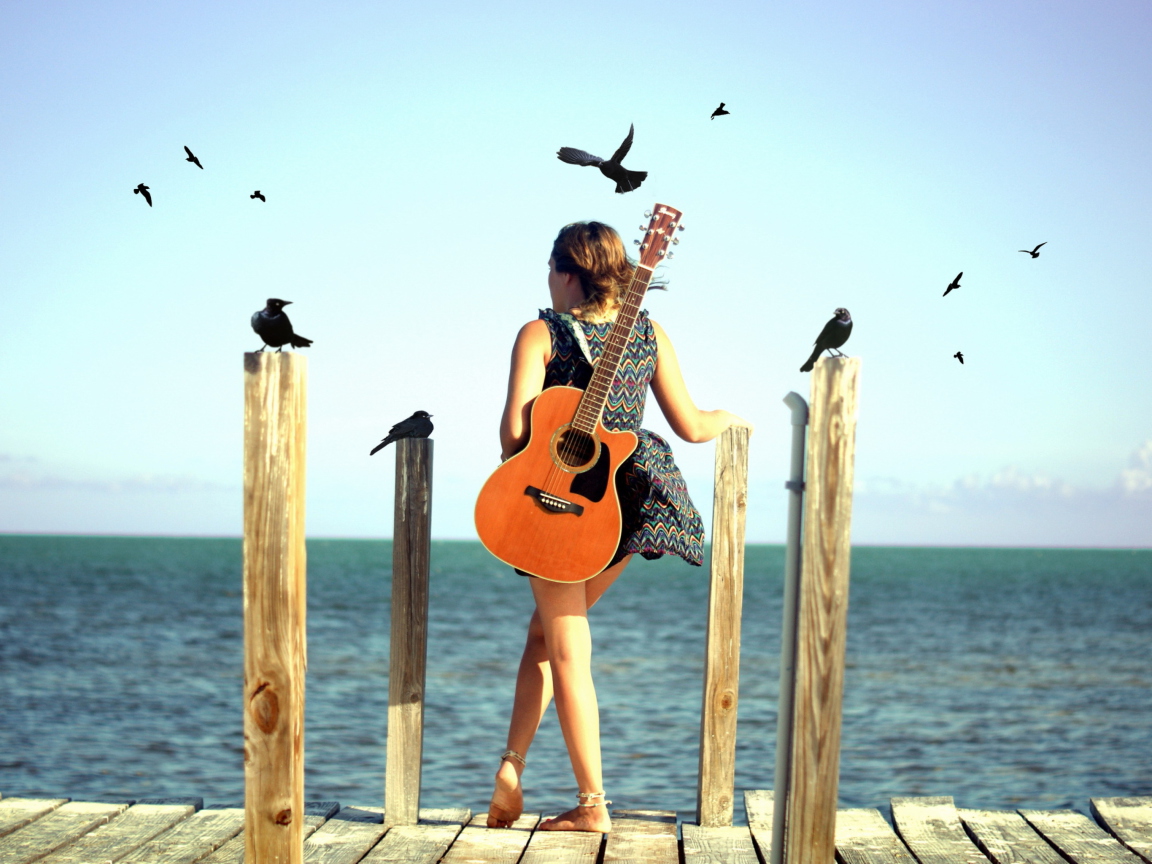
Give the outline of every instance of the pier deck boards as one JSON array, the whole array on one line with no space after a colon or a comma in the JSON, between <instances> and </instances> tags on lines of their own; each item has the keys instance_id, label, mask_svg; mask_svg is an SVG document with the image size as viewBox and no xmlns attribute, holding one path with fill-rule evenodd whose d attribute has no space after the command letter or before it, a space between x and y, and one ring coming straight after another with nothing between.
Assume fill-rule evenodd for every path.
<instances>
[{"instance_id":1,"label":"pier deck boards","mask_svg":"<svg viewBox=\"0 0 1152 864\"><path fill-rule=\"evenodd\" d=\"M702 827L662 810L614 810L611 835L539 832L540 815L526 813L512 829L486 829L486 814L462 809L420 809L418 825L385 827L382 806L341 807L335 801L305 804L305 861L309 864L680 864L761 864L769 859L773 800L771 791L749 789L744 795L749 827ZM839 809L836 822L836 859L845 864L1152 864L1152 798L1092 798L1093 820L1076 811L997 811L956 809L949 797L892 798L893 827L876 809ZM0 864L90 864L94 861L139 864L244 864L243 808L198 809L200 799L153 799L135 804L4 797L0 803Z\"/></svg>"}]
</instances>

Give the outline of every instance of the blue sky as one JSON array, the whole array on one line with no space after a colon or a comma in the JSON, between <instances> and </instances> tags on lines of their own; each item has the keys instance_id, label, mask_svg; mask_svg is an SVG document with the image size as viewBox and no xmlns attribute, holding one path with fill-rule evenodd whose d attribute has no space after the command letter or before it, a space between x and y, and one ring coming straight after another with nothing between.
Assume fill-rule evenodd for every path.
<instances>
[{"instance_id":1,"label":"blue sky","mask_svg":"<svg viewBox=\"0 0 1152 864\"><path fill-rule=\"evenodd\" d=\"M472 537L471 502L498 455L497 428L513 334L546 303L548 246L561 224L590 217L613 223L628 241L655 200L683 209L687 231L667 274L671 289L646 304L672 337L698 404L731 409L753 421L749 539L783 538L789 390L809 391L799 366L835 306L849 307L857 325L846 351L864 358L853 538L860 543L1152 545L1152 403L1147 348L1152 180L1147 144L1152 138L1152 6L1145 2L1009 3L580 4L3 3L0 14L0 531L238 534L240 523L242 352L259 347L247 319L270 296L283 297L309 348L309 533L326 536L387 536L391 529L392 454L366 456L391 423L422 407L436 415L435 536ZM607 156L636 123L629 167L651 172L640 191L619 197L597 172L558 163L554 151L567 144ZM712 446L672 443L701 509L711 504ZM153 209L130 192L141 181L152 187ZM944 286L963 269L962 289L942 299ZM668 432L653 402L645 425ZM182 160L186 144L202 159L203 172ZM1017 253L1047 240L1038 260ZM732 115L707 119L722 99Z\"/></svg>"}]
</instances>

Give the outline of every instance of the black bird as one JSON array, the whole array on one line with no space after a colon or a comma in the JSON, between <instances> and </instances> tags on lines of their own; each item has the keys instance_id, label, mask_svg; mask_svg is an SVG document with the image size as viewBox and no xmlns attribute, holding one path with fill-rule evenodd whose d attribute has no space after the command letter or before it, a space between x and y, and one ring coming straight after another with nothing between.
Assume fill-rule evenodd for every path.
<instances>
[{"instance_id":1,"label":"black bird","mask_svg":"<svg viewBox=\"0 0 1152 864\"><path fill-rule=\"evenodd\" d=\"M630 125L630 130L628 135L610 160L606 160L575 148L563 147L557 152L557 158L566 163L584 166L598 166L602 174L616 182L616 194L636 190L647 177L647 171L631 171L624 168L621 163L629 151L633 141L634 125Z\"/></svg>"},{"instance_id":2,"label":"black bird","mask_svg":"<svg viewBox=\"0 0 1152 864\"><path fill-rule=\"evenodd\" d=\"M724 109L725 102L721 102L718 108L711 115L710 119L715 119L716 116L728 115L730 112Z\"/></svg>"},{"instance_id":3,"label":"black bird","mask_svg":"<svg viewBox=\"0 0 1152 864\"><path fill-rule=\"evenodd\" d=\"M953 355L963 366L964 360L962 352L958 351Z\"/></svg>"},{"instance_id":4,"label":"black bird","mask_svg":"<svg viewBox=\"0 0 1152 864\"><path fill-rule=\"evenodd\" d=\"M310 346L314 341L295 334L288 316L283 311L283 307L292 302L270 297L265 308L253 314L251 321L252 328L263 340L264 346L257 350L263 351L265 347L276 347L280 352L285 344L290 344L298 349Z\"/></svg>"},{"instance_id":5,"label":"black bird","mask_svg":"<svg viewBox=\"0 0 1152 864\"><path fill-rule=\"evenodd\" d=\"M838 349L847 341L852 331L853 324L850 314L847 309L840 307L835 310L834 317L827 322L814 343L816 347L807 361L800 369L801 372L807 372L812 370L816 361L822 352L836 350L836 356L844 356Z\"/></svg>"},{"instance_id":6,"label":"black bird","mask_svg":"<svg viewBox=\"0 0 1152 864\"><path fill-rule=\"evenodd\" d=\"M953 281L947 286L946 290L942 296L946 297L952 290L960 289L959 281L963 275L963 271L962 270Z\"/></svg>"},{"instance_id":7,"label":"black bird","mask_svg":"<svg viewBox=\"0 0 1152 864\"><path fill-rule=\"evenodd\" d=\"M198 159L186 145L184 145L184 149L189 156L184 160L194 164L203 171L203 167Z\"/></svg>"},{"instance_id":8,"label":"black bird","mask_svg":"<svg viewBox=\"0 0 1152 864\"><path fill-rule=\"evenodd\" d=\"M371 456L389 444L401 438L427 438L432 432L434 427L430 419L432 415L425 411L419 410L409 417L392 426L387 436L375 447L370 452Z\"/></svg>"},{"instance_id":9,"label":"black bird","mask_svg":"<svg viewBox=\"0 0 1152 864\"><path fill-rule=\"evenodd\" d=\"M150 207L152 206L152 201L151 196L148 190L151 188L141 183L133 190L134 194L142 194Z\"/></svg>"},{"instance_id":10,"label":"black bird","mask_svg":"<svg viewBox=\"0 0 1152 864\"><path fill-rule=\"evenodd\" d=\"M1041 243L1031 250L1023 249L1017 251L1030 254L1033 259L1038 258L1040 253L1039 254L1039 250L1047 241Z\"/></svg>"},{"instance_id":11,"label":"black bird","mask_svg":"<svg viewBox=\"0 0 1152 864\"><path fill-rule=\"evenodd\" d=\"M255 190L253 194L249 198L254 199L259 198L262 202L266 202L266 197L262 194L260 190Z\"/></svg>"}]
</instances>

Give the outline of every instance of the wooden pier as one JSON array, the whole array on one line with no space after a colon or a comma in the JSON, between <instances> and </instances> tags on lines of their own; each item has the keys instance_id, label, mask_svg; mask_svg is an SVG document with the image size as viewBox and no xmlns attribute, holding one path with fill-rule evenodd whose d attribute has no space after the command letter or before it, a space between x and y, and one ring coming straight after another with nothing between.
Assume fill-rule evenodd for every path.
<instances>
[{"instance_id":1,"label":"wooden pier","mask_svg":"<svg viewBox=\"0 0 1152 864\"><path fill-rule=\"evenodd\" d=\"M484 828L485 816L463 809L421 809L417 825L384 826L384 808L321 802L305 803L303 861L313 864L650 864L759 864L769 860L774 798L769 791L744 792L748 827L703 827L661 810L615 810L610 835L536 831L541 815L526 814L510 829ZM1075 811L993 811L956 808L951 797L892 797L890 822L876 809L839 809L835 819L835 859L840 864L1152 864L1152 797L1091 799L1092 818ZM244 808L202 809L200 799L156 799L137 802L93 802L0 797L0 864L243 864L245 851Z\"/></svg>"}]
</instances>

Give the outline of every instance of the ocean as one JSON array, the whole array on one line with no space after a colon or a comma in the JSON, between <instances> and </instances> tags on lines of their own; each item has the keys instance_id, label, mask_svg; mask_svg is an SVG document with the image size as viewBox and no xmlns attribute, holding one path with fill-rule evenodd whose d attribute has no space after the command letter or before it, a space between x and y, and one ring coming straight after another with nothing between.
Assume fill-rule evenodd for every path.
<instances>
[{"instance_id":1,"label":"ocean","mask_svg":"<svg viewBox=\"0 0 1152 864\"><path fill-rule=\"evenodd\" d=\"M892 795L953 795L959 807L1087 809L1088 797L1152 795L1152 551L864 547L853 549L839 792L842 806L884 807ZM60 537L0 535L0 794L78 798L202 796L209 805L239 804L243 800L241 543L236 539ZM664 559L634 562L591 614L606 784L615 806L695 810L708 570ZM485 808L504 739L517 664L532 603L528 585L474 542L434 542L422 805ZM308 669L305 744L307 799L382 804L387 710L391 544L386 541L312 540L308 542ZM736 789L772 788L784 554L780 546L751 546L747 549L737 751ZM548 711L524 776L528 808L553 811L570 807L576 790L554 712Z\"/></svg>"}]
</instances>

